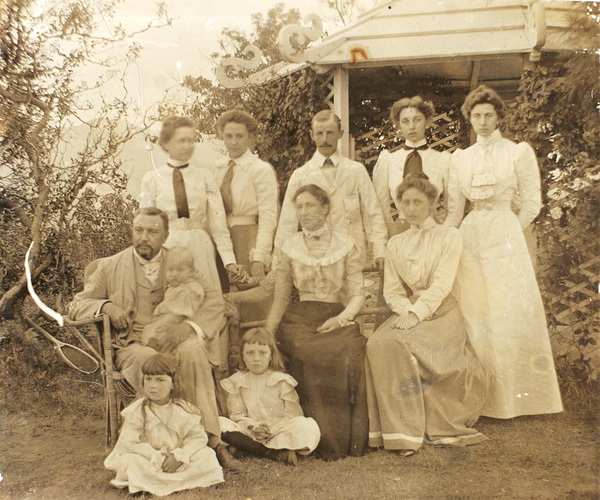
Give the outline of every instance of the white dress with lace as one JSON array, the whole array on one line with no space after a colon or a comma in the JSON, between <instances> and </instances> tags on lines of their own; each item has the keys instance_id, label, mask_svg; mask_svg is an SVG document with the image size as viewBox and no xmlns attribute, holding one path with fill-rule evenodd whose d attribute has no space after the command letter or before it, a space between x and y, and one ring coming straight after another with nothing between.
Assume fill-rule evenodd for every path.
<instances>
[{"instance_id":1,"label":"white dress with lace","mask_svg":"<svg viewBox=\"0 0 600 500\"><path fill-rule=\"evenodd\" d=\"M511 418L516 416L561 412L562 406L542 301L523 231L538 214L541 206L539 167L533 150L527 143L516 144L506 139L497 130L486 139L478 136L477 143L465 150L454 152L448 188L448 215L444 225L460 225L464 246L456 280L455 293L466 322L469 335L479 358L493 376L489 393L482 415L497 418ZM467 198L473 202L474 208L461 223ZM517 215L514 210L514 200L518 196L521 201Z\"/></svg>"}]
</instances>

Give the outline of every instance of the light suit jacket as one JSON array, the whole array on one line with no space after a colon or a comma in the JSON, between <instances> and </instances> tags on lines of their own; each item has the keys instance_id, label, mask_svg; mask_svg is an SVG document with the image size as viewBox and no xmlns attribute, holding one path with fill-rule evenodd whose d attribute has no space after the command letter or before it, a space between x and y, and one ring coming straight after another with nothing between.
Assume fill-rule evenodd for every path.
<instances>
[{"instance_id":1,"label":"light suit jacket","mask_svg":"<svg viewBox=\"0 0 600 500\"><path fill-rule=\"evenodd\" d=\"M76 295L72 303L69 313L69 317L74 320L94 317L98 315L103 304L109 301L122 308L130 318L134 318L136 314L137 290L134 248L130 247L119 253L100 260L97 268L85 283L84 290ZM219 331L225 325L223 297L221 293L213 287L202 281L205 292L205 298L194 317L194 322L200 326L207 337L217 339ZM127 345L130 331L118 331L115 340L116 347L121 347ZM168 250L163 247L163 262ZM165 284L163 265L160 271Z\"/></svg>"},{"instance_id":2,"label":"light suit jacket","mask_svg":"<svg viewBox=\"0 0 600 500\"><path fill-rule=\"evenodd\" d=\"M316 152L311 160L293 172L290 178L282 206L280 218L275 240L275 247L280 250L283 244L298 231L298 219L293 201L293 197L299 188L308 184L314 184L325 190L330 198L330 207L329 218L332 228L337 231L351 236L360 254L361 261L366 265L367 255L367 242L373 246L373 258L384 257L388 234L376 194L367 171L363 165L340 155L334 184L330 185L322 172L323 156Z\"/></svg>"}]
</instances>

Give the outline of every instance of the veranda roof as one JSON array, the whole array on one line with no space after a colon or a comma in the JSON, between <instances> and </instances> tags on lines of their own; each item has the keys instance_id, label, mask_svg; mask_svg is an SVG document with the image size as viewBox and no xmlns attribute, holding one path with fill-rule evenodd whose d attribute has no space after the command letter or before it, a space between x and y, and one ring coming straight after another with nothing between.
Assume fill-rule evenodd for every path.
<instances>
[{"instance_id":1,"label":"veranda roof","mask_svg":"<svg viewBox=\"0 0 600 500\"><path fill-rule=\"evenodd\" d=\"M394 0L382 3L360 16L354 23L314 44L305 52L306 60L302 65L281 63L251 76L252 83L257 84L286 75L308 65L322 72L332 67L356 68L384 66L401 66L416 76L423 74L447 77L457 85L469 82L472 77L472 62L479 61L478 80L482 82L494 82L501 85L502 81L518 79L526 61L538 59L541 51L560 51L577 49L578 40L569 34L574 16L585 16L585 2L568 1L505 0Z\"/></svg>"}]
</instances>

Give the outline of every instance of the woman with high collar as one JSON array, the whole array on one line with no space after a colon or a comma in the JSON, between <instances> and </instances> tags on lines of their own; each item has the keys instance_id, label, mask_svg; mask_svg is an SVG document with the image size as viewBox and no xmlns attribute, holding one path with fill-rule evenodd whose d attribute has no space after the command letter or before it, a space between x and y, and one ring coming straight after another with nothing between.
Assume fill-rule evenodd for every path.
<instances>
[{"instance_id":1,"label":"woman with high collar","mask_svg":"<svg viewBox=\"0 0 600 500\"><path fill-rule=\"evenodd\" d=\"M301 187L293 194L292 198L302 229L282 245L280 259L275 270L276 278L274 298L265 329L276 338L278 347L285 357L288 371L298 383L297 389L305 416L315 419L321 431L321 440L315 452L316 456L328 460L333 460L348 456L359 456L363 454L367 441L368 424L364 370L364 353L366 341L354 319L364 303L362 264L359 251L350 236L331 229L328 219L330 200L326 192L318 186L310 184ZM291 292L293 286L298 290L299 300L291 304Z\"/></svg>"},{"instance_id":2,"label":"woman with high collar","mask_svg":"<svg viewBox=\"0 0 600 500\"><path fill-rule=\"evenodd\" d=\"M425 101L419 96L397 100L391 108L390 116L395 128L405 140L401 148L394 152L382 151L375 166L373 173L373 182L390 237L409 228L402 210L401 203L396 197L397 188L409 174L415 174L424 173L435 187L438 195L437 201L446 192L448 175L452 155L446 152L440 152L428 147L426 136L426 129L430 124L434 114L434 107L431 101ZM398 212L398 219L394 221L392 215L392 204ZM443 218L443 207L439 215L434 213L436 219L441 223Z\"/></svg>"},{"instance_id":3,"label":"woman with high collar","mask_svg":"<svg viewBox=\"0 0 600 500\"><path fill-rule=\"evenodd\" d=\"M468 149L454 152L448 188L448 215L444 225L460 226L464 247L457 277L455 293L466 321L470 338L479 357L492 375L491 387L481 415L504 419L524 415L555 413L563 410L542 301L523 231L537 216L541 207L541 190L539 169L533 148L525 142L517 144L502 137L497 127L504 114L504 104L495 91L485 86L481 86L468 95L462 108L463 115L470 121L477 136L477 142ZM463 219L466 199L471 201L474 209ZM518 197L519 207L514 203Z\"/></svg>"},{"instance_id":4,"label":"woman with high collar","mask_svg":"<svg viewBox=\"0 0 600 500\"><path fill-rule=\"evenodd\" d=\"M376 330L367 343L366 375L369 413L369 446L395 451L402 456L412 456L424 443L436 446L463 446L476 444L488 439L473 428L485 400L488 378L481 364L477 359L470 344L459 308L451 292L462 250L462 239L459 230L437 224L431 216L437 194L436 187L421 174L412 174L402 182L396 193L411 228L389 239L386 251L384 297L394 314Z\"/></svg>"}]
</instances>

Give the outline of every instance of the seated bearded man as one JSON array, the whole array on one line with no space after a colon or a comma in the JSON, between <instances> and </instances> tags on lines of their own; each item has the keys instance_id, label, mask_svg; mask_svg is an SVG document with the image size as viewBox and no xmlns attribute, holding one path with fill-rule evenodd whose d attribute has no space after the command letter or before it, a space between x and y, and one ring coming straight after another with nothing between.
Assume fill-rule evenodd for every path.
<instances>
[{"instance_id":1,"label":"seated bearded man","mask_svg":"<svg viewBox=\"0 0 600 500\"><path fill-rule=\"evenodd\" d=\"M133 220L132 246L117 254L100 260L97 268L85 283L84 290L75 296L69 316L75 320L93 317L103 313L110 317L113 333L116 366L139 394L143 394L143 379L141 367L145 361L156 353L155 349L141 344L141 333L145 325L150 322L155 307L163 300L166 284L163 262L169 250L162 246L168 235L168 215L158 208L143 208L136 213ZM204 282L205 298L193 323L181 323L179 327L170 330L169 347L178 363L178 372L182 394L177 395L199 407L203 425L209 437L209 446L213 447L222 466L234 470L242 470L242 465L229 454L220 439L220 431L213 376L201 332L212 333L223 321L223 303L221 293Z\"/></svg>"}]
</instances>

